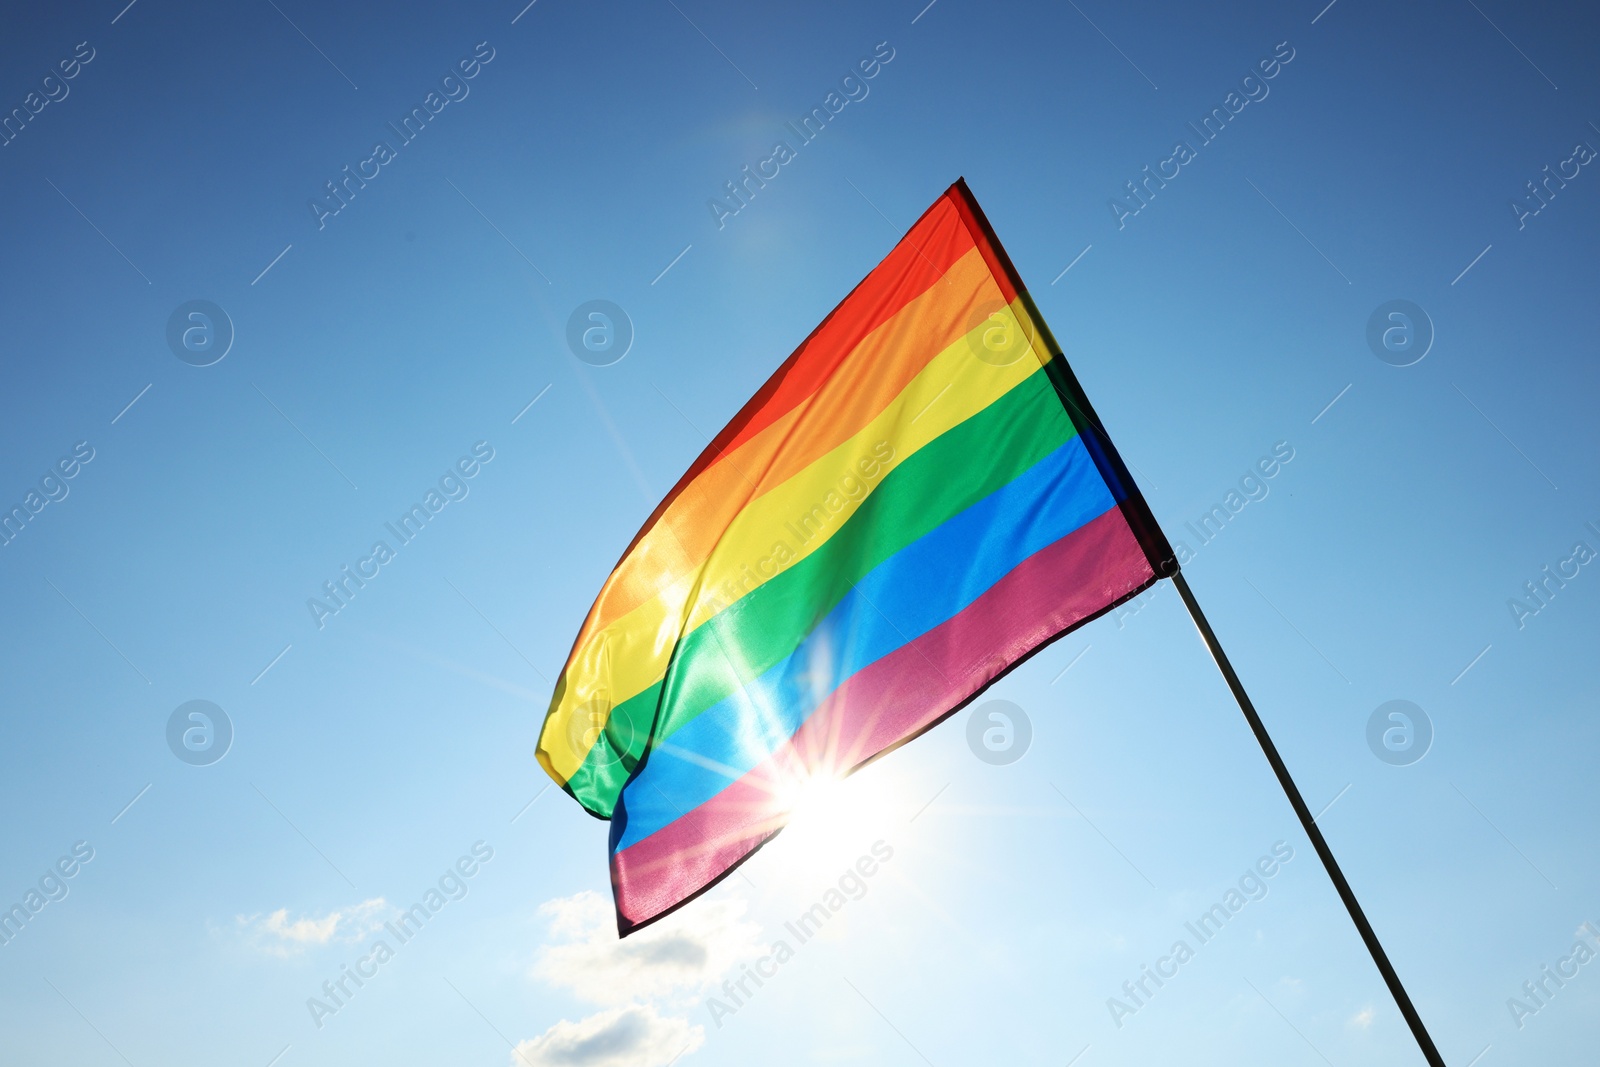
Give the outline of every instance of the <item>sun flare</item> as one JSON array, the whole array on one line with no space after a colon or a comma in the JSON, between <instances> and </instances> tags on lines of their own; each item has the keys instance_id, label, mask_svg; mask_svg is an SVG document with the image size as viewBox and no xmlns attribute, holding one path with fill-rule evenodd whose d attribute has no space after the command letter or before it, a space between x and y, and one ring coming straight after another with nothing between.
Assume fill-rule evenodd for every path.
<instances>
[{"instance_id":1,"label":"sun flare","mask_svg":"<svg viewBox=\"0 0 1600 1067\"><path fill-rule=\"evenodd\" d=\"M797 872L824 869L836 862L848 863L873 839L873 829L893 818L894 800L885 767L873 767L846 778L830 770L818 770L795 778L780 791L779 799L789 815L785 828L774 848L786 868Z\"/></svg>"}]
</instances>

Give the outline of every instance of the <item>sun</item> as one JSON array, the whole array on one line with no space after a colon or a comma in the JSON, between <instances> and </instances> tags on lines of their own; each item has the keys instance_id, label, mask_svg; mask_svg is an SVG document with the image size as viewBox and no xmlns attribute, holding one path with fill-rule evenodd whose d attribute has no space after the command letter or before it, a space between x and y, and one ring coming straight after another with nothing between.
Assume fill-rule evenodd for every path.
<instances>
[{"instance_id":1,"label":"sun","mask_svg":"<svg viewBox=\"0 0 1600 1067\"><path fill-rule=\"evenodd\" d=\"M790 812L786 827L771 847L782 859L784 866L796 871L813 872L822 866L850 863L873 839L872 829L893 816L892 799L887 784L886 768L875 766L846 777L827 768L797 776L780 789L777 799L781 809Z\"/></svg>"}]
</instances>

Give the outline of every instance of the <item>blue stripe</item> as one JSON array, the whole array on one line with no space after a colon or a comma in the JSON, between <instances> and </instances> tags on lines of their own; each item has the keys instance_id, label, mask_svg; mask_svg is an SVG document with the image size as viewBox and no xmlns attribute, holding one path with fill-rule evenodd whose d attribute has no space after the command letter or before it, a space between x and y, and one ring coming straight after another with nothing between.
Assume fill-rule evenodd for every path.
<instances>
[{"instance_id":1,"label":"blue stripe","mask_svg":"<svg viewBox=\"0 0 1600 1067\"><path fill-rule=\"evenodd\" d=\"M826 697L853 674L956 615L1027 558L1117 505L1079 434L1017 478L902 549L873 569L849 592L790 655L743 688L684 724L651 753L638 775L625 786L612 819L612 848L615 852L650 835L711 798L785 744Z\"/></svg>"}]
</instances>

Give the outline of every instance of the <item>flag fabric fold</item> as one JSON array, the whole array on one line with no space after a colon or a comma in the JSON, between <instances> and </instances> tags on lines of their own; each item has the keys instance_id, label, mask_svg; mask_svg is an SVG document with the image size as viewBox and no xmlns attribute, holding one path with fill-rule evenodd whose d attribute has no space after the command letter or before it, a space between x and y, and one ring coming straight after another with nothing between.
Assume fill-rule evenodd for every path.
<instances>
[{"instance_id":1,"label":"flag fabric fold","mask_svg":"<svg viewBox=\"0 0 1600 1067\"><path fill-rule=\"evenodd\" d=\"M599 592L556 685L537 751L546 772L593 815L610 820L611 877L622 935L655 920L716 883L781 829L806 782L841 776L937 724L1039 648L1176 571L1174 555L965 183L958 180L777 371L702 453L640 530Z\"/></svg>"}]
</instances>

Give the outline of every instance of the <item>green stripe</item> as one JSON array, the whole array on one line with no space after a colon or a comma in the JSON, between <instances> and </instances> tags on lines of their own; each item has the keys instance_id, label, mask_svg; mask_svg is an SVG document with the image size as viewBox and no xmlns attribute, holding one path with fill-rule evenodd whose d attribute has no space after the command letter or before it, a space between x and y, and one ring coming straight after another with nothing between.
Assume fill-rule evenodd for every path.
<instances>
[{"instance_id":1,"label":"green stripe","mask_svg":"<svg viewBox=\"0 0 1600 1067\"><path fill-rule=\"evenodd\" d=\"M755 588L680 640L666 673L673 681L664 701L662 680L615 706L602 735L566 788L592 810L608 815L653 732L657 742L788 656L854 585L886 559L1008 483L1076 435L1043 368L983 410L939 436L899 464L820 548ZM773 532L793 548L796 538L786 529Z\"/></svg>"}]
</instances>

